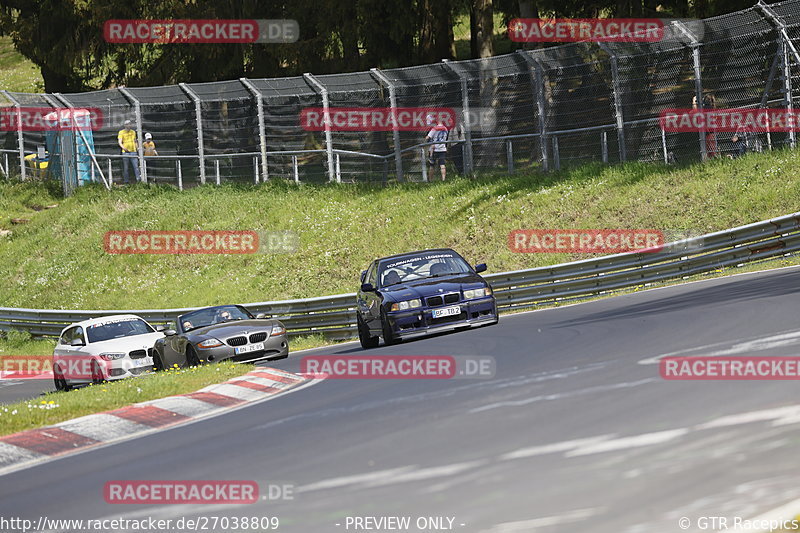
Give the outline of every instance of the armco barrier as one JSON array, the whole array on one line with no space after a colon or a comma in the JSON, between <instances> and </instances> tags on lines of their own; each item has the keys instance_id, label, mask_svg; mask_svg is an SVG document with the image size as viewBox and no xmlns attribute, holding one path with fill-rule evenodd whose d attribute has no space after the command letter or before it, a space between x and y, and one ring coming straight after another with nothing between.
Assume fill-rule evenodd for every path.
<instances>
[{"instance_id":1,"label":"armco barrier","mask_svg":"<svg viewBox=\"0 0 800 533\"><path fill-rule=\"evenodd\" d=\"M800 212L789 215L667 244L660 253L626 253L531 269L487 275L501 310L516 310L573 297L587 297L621 289L684 277L721 268L793 253L800 250ZM328 338L352 338L356 332L355 320L356 296L352 293L318 298L243 304L254 313L264 313L283 322L292 336L321 334ZM0 309L0 330L23 330L37 336L57 336L65 325L88 318L121 313L134 313L155 324L167 324L180 314L196 308L144 310L53 310L4 308Z\"/></svg>"}]
</instances>

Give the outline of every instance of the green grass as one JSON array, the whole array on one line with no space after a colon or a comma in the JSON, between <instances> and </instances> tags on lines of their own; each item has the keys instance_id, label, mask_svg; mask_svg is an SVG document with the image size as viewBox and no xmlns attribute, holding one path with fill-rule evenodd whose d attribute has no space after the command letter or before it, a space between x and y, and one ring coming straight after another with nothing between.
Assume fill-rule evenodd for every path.
<instances>
[{"instance_id":1,"label":"green grass","mask_svg":"<svg viewBox=\"0 0 800 533\"><path fill-rule=\"evenodd\" d=\"M595 164L548 174L529 171L512 176L497 174L474 179L456 178L443 183L393 185L386 188L363 185L294 185L279 181L257 186L207 186L181 192L167 186L138 186L107 191L99 187L82 188L72 197L63 200L55 189L39 184L0 181L0 228L14 232L0 239L0 305L14 307L100 309L139 309L196 306L311 297L355 291L359 273L375 257L417 249L446 246L456 248L472 263L487 261L491 273L526 268L585 258L578 254L516 254L506 247L507 232L519 228L635 228L686 229L706 233L796 211L800 201L800 152L781 151L768 154L752 154L735 161L721 160L679 168L640 163L611 166ZM298 253L218 256L204 255L108 255L102 250L105 231L130 229L289 230L301 235ZM31 220L25 224L11 225L9 212ZM36 212L31 206L58 203L56 208Z\"/></svg>"},{"instance_id":2,"label":"green grass","mask_svg":"<svg viewBox=\"0 0 800 533\"><path fill-rule=\"evenodd\" d=\"M0 36L0 87L13 92L43 92L44 88L44 83L39 68L34 64L16 51L11 38L7 36Z\"/></svg>"},{"instance_id":3,"label":"green grass","mask_svg":"<svg viewBox=\"0 0 800 533\"><path fill-rule=\"evenodd\" d=\"M36 398L7 405L0 406L0 435L5 435L34 428L50 425L89 414L106 411L137 403L169 396L193 392L201 388L233 378L252 370L252 365L235 364L214 364L156 373L135 378L89 386L69 392L52 392Z\"/></svg>"}]
</instances>

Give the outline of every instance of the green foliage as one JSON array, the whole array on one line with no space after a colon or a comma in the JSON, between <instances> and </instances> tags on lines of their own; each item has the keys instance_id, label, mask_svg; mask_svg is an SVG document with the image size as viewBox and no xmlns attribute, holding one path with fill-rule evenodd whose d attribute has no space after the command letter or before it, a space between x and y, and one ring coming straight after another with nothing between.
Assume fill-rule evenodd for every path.
<instances>
[{"instance_id":1,"label":"green foliage","mask_svg":"<svg viewBox=\"0 0 800 533\"><path fill-rule=\"evenodd\" d=\"M5 332L5 339L7 344L12 348L19 348L23 346L32 340L31 334L26 331L14 330L10 330Z\"/></svg>"}]
</instances>

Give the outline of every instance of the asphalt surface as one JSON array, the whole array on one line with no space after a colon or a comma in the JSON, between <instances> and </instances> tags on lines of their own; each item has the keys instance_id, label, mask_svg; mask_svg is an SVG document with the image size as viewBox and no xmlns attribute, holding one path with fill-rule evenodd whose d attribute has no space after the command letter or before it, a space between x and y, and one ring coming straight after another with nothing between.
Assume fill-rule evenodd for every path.
<instances>
[{"instance_id":1,"label":"asphalt surface","mask_svg":"<svg viewBox=\"0 0 800 533\"><path fill-rule=\"evenodd\" d=\"M575 531L649 533L686 531L678 523L683 516L690 520L688 531L697 531L700 517L751 518L800 497L795 468L800 432L800 401L796 381L664 381L653 358L678 351L682 355L797 355L800 344L798 320L799 269L785 269L641 292L562 308L502 317L499 325L363 351L355 343L302 353L271 366L298 371L301 357L313 354L494 356L497 374L490 380L328 380L294 393L211 419L49 462L0 477L0 517L67 519L115 518L278 517L281 532L391 531L348 527L347 517L410 517L412 527L392 531L443 531L447 528L416 527L419 517L451 517L453 532L546 532ZM267 499L251 505L114 505L105 503L102 490L107 480L168 480L201 479L255 480L265 494L270 484L293 486L292 499ZM216 532L234 531L218 525Z\"/></svg>"}]
</instances>

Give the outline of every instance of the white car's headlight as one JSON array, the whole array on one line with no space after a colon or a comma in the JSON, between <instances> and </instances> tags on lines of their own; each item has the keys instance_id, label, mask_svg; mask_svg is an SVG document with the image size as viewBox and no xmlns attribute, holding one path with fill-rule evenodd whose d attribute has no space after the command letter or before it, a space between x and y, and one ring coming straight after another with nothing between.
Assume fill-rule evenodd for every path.
<instances>
[{"instance_id":1,"label":"white car's headlight","mask_svg":"<svg viewBox=\"0 0 800 533\"><path fill-rule=\"evenodd\" d=\"M405 310L417 308L421 307L421 299L413 299L406 301L402 301L392 304L390 310L392 311Z\"/></svg>"},{"instance_id":2,"label":"white car's headlight","mask_svg":"<svg viewBox=\"0 0 800 533\"><path fill-rule=\"evenodd\" d=\"M108 361L122 359L127 354L123 353L102 353L98 355L102 359Z\"/></svg>"},{"instance_id":3,"label":"white car's headlight","mask_svg":"<svg viewBox=\"0 0 800 533\"><path fill-rule=\"evenodd\" d=\"M282 335L286 333L286 328L279 324L274 324L270 336L277 336Z\"/></svg>"},{"instance_id":4,"label":"white car's headlight","mask_svg":"<svg viewBox=\"0 0 800 533\"><path fill-rule=\"evenodd\" d=\"M464 299L471 299L480 298L491 295L491 289L487 287L485 288L465 290L464 293Z\"/></svg>"},{"instance_id":5,"label":"white car's headlight","mask_svg":"<svg viewBox=\"0 0 800 533\"><path fill-rule=\"evenodd\" d=\"M203 348L211 348L218 347L223 345L223 343L217 339L213 338L212 338L205 340L197 344L198 347Z\"/></svg>"}]
</instances>

